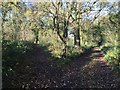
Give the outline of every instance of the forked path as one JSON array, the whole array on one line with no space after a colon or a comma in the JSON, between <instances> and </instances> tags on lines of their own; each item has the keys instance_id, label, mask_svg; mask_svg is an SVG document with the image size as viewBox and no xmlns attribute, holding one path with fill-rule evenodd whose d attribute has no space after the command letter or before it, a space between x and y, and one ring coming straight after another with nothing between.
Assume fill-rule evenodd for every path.
<instances>
[{"instance_id":1,"label":"forked path","mask_svg":"<svg viewBox=\"0 0 120 90\"><path fill-rule=\"evenodd\" d=\"M63 66L62 68L56 67L47 61L49 56L43 52L41 48L37 47L36 49L36 53L32 55L31 56L30 58L26 60L26 64L28 65L22 65L17 68L18 69L15 75L13 76L15 80L11 80L9 81L10 83L12 82L11 86L13 87L32 88L55 88L53 87L60 88L65 88L63 87L70 88L118 88L117 73L113 70L112 69L103 58L104 55L101 52L98 47L93 48L86 51L87 52L83 54L75 60L68 65Z\"/></svg>"}]
</instances>

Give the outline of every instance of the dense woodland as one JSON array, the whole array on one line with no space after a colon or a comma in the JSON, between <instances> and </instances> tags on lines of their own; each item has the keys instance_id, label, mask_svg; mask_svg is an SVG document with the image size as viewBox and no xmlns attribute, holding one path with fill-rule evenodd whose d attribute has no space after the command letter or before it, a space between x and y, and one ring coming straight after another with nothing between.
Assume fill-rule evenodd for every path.
<instances>
[{"instance_id":1,"label":"dense woodland","mask_svg":"<svg viewBox=\"0 0 120 90\"><path fill-rule=\"evenodd\" d=\"M57 0L59 1L55 2L56 1L48 2L26 2L22 1L16 2L4 2L0 1L0 19L2 35L1 39L2 47L2 84L3 88L23 88L27 89L32 88L89 88L119 88L120 86L120 53L119 37L120 33L120 25L119 27L120 22L119 17L120 19L120 13L119 9L120 2L110 2L98 0L90 1L79 2L74 0L70 2Z\"/></svg>"}]
</instances>

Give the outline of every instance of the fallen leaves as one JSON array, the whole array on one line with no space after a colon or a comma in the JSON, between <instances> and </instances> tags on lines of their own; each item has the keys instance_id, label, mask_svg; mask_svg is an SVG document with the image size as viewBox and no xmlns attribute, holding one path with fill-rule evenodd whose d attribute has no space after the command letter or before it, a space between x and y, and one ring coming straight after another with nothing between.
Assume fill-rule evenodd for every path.
<instances>
[{"instance_id":1,"label":"fallen leaves","mask_svg":"<svg viewBox=\"0 0 120 90\"><path fill-rule=\"evenodd\" d=\"M83 58L81 58L81 57L70 65L62 67L63 68L57 67L56 67L50 63L44 62L40 62L40 56L36 56L37 58L34 57L33 61L30 61L33 59L28 60L28 62L22 64L18 63L17 69L12 78L9 77L9 74L6 73L6 78L7 76L9 80L9 84L11 81L14 77L14 79L12 83L12 87L21 87L25 89L35 88L33 89L42 88L50 88L57 87L55 88L65 87L77 88L76 87L82 88L80 87L87 88L102 88L117 87L117 79L115 73L110 69L109 65L106 65L106 63L102 61L99 57L96 60L95 56L97 55L97 52L94 57L94 54L91 58L91 54L85 54ZM8 70L10 72L14 71L11 66ZM91 62L89 59L91 59L92 58ZM39 55L39 51L38 54L36 55ZM98 52L99 55L100 52ZM37 59L39 60L36 60ZM34 61L35 60L37 61Z\"/></svg>"}]
</instances>

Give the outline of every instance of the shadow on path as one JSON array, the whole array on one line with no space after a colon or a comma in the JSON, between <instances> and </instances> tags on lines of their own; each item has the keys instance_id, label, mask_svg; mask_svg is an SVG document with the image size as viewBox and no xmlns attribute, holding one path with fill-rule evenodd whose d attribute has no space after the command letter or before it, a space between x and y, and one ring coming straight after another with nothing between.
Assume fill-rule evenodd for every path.
<instances>
[{"instance_id":1,"label":"shadow on path","mask_svg":"<svg viewBox=\"0 0 120 90\"><path fill-rule=\"evenodd\" d=\"M11 87L19 87L28 89L29 88L52 88L54 87L59 88L63 87L72 88L114 88L118 87L117 76L110 66L108 66L103 58L104 55L101 53L98 47L92 48L86 51L86 52L71 63L61 68L55 67L48 61L51 56L51 54L46 51L45 51L43 47L36 46L35 48L36 50L30 57L25 60L24 64L20 65L21 66L16 67L16 72L11 80L8 82L11 83Z\"/></svg>"},{"instance_id":2,"label":"shadow on path","mask_svg":"<svg viewBox=\"0 0 120 90\"><path fill-rule=\"evenodd\" d=\"M118 87L117 74L116 72L112 70L112 69L108 64L107 66L107 62L104 60L103 56L104 57L103 53L100 51L98 47L95 47L93 50L92 56L90 57L92 57L92 61L88 64L83 67L82 71L83 79L82 77L83 81L85 87L86 86L90 88L116 88Z\"/></svg>"}]
</instances>

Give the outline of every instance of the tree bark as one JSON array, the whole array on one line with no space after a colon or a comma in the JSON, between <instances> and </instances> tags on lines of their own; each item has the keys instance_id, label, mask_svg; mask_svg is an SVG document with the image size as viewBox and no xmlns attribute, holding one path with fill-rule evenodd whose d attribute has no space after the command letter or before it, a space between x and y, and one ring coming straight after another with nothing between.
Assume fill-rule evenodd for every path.
<instances>
[{"instance_id":1,"label":"tree bark","mask_svg":"<svg viewBox=\"0 0 120 90\"><path fill-rule=\"evenodd\" d=\"M63 37L66 38L68 37L68 32L66 20L64 20L64 26Z\"/></svg>"},{"instance_id":2,"label":"tree bark","mask_svg":"<svg viewBox=\"0 0 120 90\"><path fill-rule=\"evenodd\" d=\"M74 47L76 44L76 36L74 32Z\"/></svg>"},{"instance_id":3,"label":"tree bark","mask_svg":"<svg viewBox=\"0 0 120 90\"><path fill-rule=\"evenodd\" d=\"M76 32L76 45L79 46L80 46L80 33L79 26Z\"/></svg>"},{"instance_id":4,"label":"tree bark","mask_svg":"<svg viewBox=\"0 0 120 90\"><path fill-rule=\"evenodd\" d=\"M79 48L80 44L80 32L79 28L75 31L74 36L74 46L78 46Z\"/></svg>"}]
</instances>

